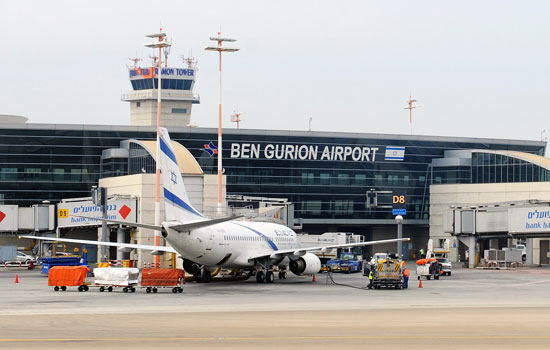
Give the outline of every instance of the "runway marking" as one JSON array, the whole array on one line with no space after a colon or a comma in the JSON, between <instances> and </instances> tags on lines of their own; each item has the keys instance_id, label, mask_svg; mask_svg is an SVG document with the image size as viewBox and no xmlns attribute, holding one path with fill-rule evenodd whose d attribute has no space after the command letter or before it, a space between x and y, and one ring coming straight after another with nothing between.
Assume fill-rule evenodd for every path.
<instances>
[{"instance_id":1,"label":"runway marking","mask_svg":"<svg viewBox=\"0 0 550 350\"><path fill-rule=\"evenodd\" d=\"M4 339L0 339L0 343L7 343L12 342L17 343L52 342L105 342L114 341L118 342L167 341L249 341L300 340L330 340L363 339L367 340L382 339L409 340L425 340L429 339L450 340L492 340L496 339L503 340L541 340L550 339L550 336L526 336L520 335L516 336L504 335L482 336L469 335L467 336L436 336L432 335L420 336L395 336L303 336L251 337L171 337L119 338L32 338L26 339L22 338Z\"/></svg>"}]
</instances>

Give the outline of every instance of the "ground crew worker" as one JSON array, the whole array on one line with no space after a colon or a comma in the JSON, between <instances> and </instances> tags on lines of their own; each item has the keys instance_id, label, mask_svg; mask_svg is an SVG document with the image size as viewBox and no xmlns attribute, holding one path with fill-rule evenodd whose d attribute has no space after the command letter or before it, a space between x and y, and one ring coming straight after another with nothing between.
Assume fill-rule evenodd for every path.
<instances>
[{"instance_id":1,"label":"ground crew worker","mask_svg":"<svg viewBox=\"0 0 550 350\"><path fill-rule=\"evenodd\" d=\"M372 268L369 273L369 282L368 289L372 289L373 279L373 273Z\"/></svg>"},{"instance_id":2,"label":"ground crew worker","mask_svg":"<svg viewBox=\"0 0 550 350\"><path fill-rule=\"evenodd\" d=\"M422 247L420 250L420 258L424 258L424 251Z\"/></svg>"},{"instance_id":3,"label":"ground crew worker","mask_svg":"<svg viewBox=\"0 0 550 350\"><path fill-rule=\"evenodd\" d=\"M410 274L410 272L406 267L403 272L404 282L404 288L408 288L408 282Z\"/></svg>"}]
</instances>

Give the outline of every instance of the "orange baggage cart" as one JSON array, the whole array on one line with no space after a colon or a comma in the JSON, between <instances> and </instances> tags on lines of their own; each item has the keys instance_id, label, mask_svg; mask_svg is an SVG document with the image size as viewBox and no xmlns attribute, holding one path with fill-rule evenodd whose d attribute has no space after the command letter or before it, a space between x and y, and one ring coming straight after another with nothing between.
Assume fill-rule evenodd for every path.
<instances>
[{"instance_id":1,"label":"orange baggage cart","mask_svg":"<svg viewBox=\"0 0 550 350\"><path fill-rule=\"evenodd\" d=\"M87 266L54 266L50 268L48 276L48 286L54 286L55 292L60 290L65 291L68 286L78 286L78 290L81 292L84 291L88 291L89 287L85 284L85 280L89 269Z\"/></svg>"},{"instance_id":2,"label":"orange baggage cart","mask_svg":"<svg viewBox=\"0 0 550 350\"><path fill-rule=\"evenodd\" d=\"M184 270L180 269L159 269L156 268L152 269L143 269L142 272L141 287L146 289L146 293L156 293L159 288L172 288L172 293L182 293L185 280L185 274Z\"/></svg>"}]
</instances>

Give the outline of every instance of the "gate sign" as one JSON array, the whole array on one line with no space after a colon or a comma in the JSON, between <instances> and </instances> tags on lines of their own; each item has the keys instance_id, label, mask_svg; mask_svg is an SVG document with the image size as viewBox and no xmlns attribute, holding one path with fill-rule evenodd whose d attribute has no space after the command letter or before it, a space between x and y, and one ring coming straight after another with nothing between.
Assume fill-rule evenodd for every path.
<instances>
[{"instance_id":1,"label":"gate sign","mask_svg":"<svg viewBox=\"0 0 550 350\"><path fill-rule=\"evenodd\" d=\"M102 222L98 220L83 218L78 216L94 217L101 218L102 216L101 208L97 206L91 201L80 201L78 202L65 202L59 203L57 207L58 227L61 228L73 227L92 226L99 226ZM131 223L137 222L137 198L127 199L108 199L107 206L107 218L113 220L121 221Z\"/></svg>"},{"instance_id":2,"label":"gate sign","mask_svg":"<svg viewBox=\"0 0 550 350\"><path fill-rule=\"evenodd\" d=\"M394 191L392 195L392 215L406 215L406 194L403 192L398 192Z\"/></svg>"},{"instance_id":3,"label":"gate sign","mask_svg":"<svg viewBox=\"0 0 550 350\"><path fill-rule=\"evenodd\" d=\"M550 232L550 207L545 207L537 206L539 207L521 208L512 208L508 210L509 214L509 232L516 233L546 233Z\"/></svg>"},{"instance_id":4,"label":"gate sign","mask_svg":"<svg viewBox=\"0 0 550 350\"><path fill-rule=\"evenodd\" d=\"M5 231L14 232L18 231L18 205L0 205L0 231Z\"/></svg>"}]
</instances>

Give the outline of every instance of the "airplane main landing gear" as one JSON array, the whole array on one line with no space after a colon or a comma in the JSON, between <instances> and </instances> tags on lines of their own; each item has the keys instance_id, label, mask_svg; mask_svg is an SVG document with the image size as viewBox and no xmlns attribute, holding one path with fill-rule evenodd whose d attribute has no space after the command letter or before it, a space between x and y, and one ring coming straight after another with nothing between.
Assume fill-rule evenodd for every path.
<instances>
[{"instance_id":1,"label":"airplane main landing gear","mask_svg":"<svg viewBox=\"0 0 550 350\"><path fill-rule=\"evenodd\" d=\"M286 279L287 275L286 271L279 271L278 278L281 279Z\"/></svg>"},{"instance_id":2,"label":"airplane main landing gear","mask_svg":"<svg viewBox=\"0 0 550 350\"><path fill-rule=\"evenodd\" d=\"M256 274L256 282L259 283L264 283L265 279L265 276L263 271L257 271Z\"/></svg>"},{"instance_id":3,"label":"airplane main landing gear","mask_svg":"<svg viewBox=\"0 0 550 350\"><path fill-rule=\"evenodd\" d=\"M274 281L274 275L273 271L267 271L266 274L265 279L266 283L273 283Z\"/></svg>"},{"instance_id":4,"label":"airplane main landing gear","mask_svg":"<svg viewBox=\"0 0 550 350\"><path fill-rule=\"evenodd\" d=\"M259 283L273 283L275 278L274 275L273 271L268 270L268 271L265 272L260 270L256 272L256 282Z\"/></svg>"},{"instance_id":5,"label":"airplane main landing gear","mask_svg":"<svg viewBox=\"0 0 550 350\"><path fill-rule=\"evenodd\" d=\"M207 283L211 282L211 274L208 270L203 268L203 269L196 270L193 274L193 279L198 283Z\"/></svg>"}]
</instances>

